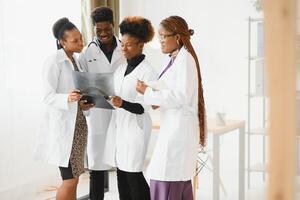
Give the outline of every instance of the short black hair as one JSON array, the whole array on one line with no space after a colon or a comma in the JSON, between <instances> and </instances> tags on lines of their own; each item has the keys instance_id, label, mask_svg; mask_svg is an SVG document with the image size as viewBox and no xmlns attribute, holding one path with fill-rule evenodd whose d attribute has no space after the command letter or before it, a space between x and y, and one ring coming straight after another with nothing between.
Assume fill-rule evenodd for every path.
<instances>
[{"instance_id":1,"label":"short black hair","mask_svg":"<svg viewBox=\"0 0 300 200\"><path fill-rule=\"evenodd\" d=\"M91 16L93 24L94 25L99 22L110 21L108 22L113 23L113 11L108 7L98 7L96 8L92 11Z\"/></svg>"},{"instance_id":2,"label":"short black hair","mask_svg":"<svg viewBox=\"0 0 300 200\"><path fill-rule=\"evenodd\" d=\"M71 30L77 27L71 22L70 22L68 18L65 17L60 19L55 22L52 28L52 30L54 37L58 40L62 39L64 35L64 32L67 30Z\"/></svg>"},{"instance_id":3,"label":"short black hair","mask_svg":"<svg viewBox=\"0 0 300 200\"><path fill-rule=\"evenodd\" d=\"M119 26L120 28L120 32L122 35L127 34L128 34L137 38L143 42L146 43L152 40L154 35L154 29L150 21L149 20L142 17L136 16L129 16L124 19Z\"/></svg>"}]
</instances>

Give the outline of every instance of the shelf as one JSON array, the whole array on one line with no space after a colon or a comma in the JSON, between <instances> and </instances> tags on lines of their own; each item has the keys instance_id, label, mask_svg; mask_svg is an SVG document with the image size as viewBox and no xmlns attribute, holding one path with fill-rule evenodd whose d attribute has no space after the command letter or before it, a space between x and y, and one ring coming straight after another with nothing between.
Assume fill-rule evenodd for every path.
<instances>
[{"instance_id":1,"label":"shelf","mask_svg":"<svg viewBox=\"0 0 300 200\"><path fill-rule=\"evenodd\" d=\"M247 169L251 172L268 172L268 168L267 165L269 164L257 163L255 164L251 166L250 165L250 169Z\"/></svg>"},{"instance_id":2,"label":"shelf","mask_svg":"<svg viewBox=\"0 0 300 200\"><path fill-rule=\"evenodd\" d=\"M255 56L251 57L246 57L246 59L249 59L251 61L262 61L266 58L263 57Z\"/></svg>"},{"instance_id":3,"label":"shelf","mask_svg":"<svg viewBox=\"0 0 300 200\"><path fill-rule=\"evenodd\" d=\"M267 128L258 128L250 130L250 135L259 135L268 136L267 132Z\"/></svg>"},{"instance_id":4,"label":"shelf","mask_svg":"<svg viewBox=\"0 0 300 200\"><path fill-rule=\"evenodd\" d=\"M246 19L251 21L249 22L262 22L263 20L263 18L248 18Z\"/></svg>"},{"instance_id":5,"label":"shelf","mask_svg":"<svg viewBox=\"0 0 300 200\"><path fill-rule=\"evenodd\" d=\"M250 95L246 95L249 96L251 98L268 98L268 96L260 94L252 93Z\"/></svg>"},{"instance_id":6,"label":"shelf","mask_svg":"<svg viewBox=\"0 0 300 200\"><path fill-rule=\"evenodd\" d=\"M250 98L269 98L269 96L267 95L257 94L252 92L251 94L250 92L250 95L247 94L246 96L250 96ZM300 92L298 92L297 95L296 100L300 100Z\"/></svg>"},{"instance_id":7,"label":"shelf","mask_svg":"<svg viewBox=\"0 0 300 200\"><path fill-rule=\"evenodd\" d=\"M250 130L250 135L256 135L269 136L267 132L267 128L258 128ZM300 127L297 127L296 130L296 135L297 133L296 137L296 140L300 140ZM246 133L249 134L249 132Z\"/></svg>"}]
</instances>

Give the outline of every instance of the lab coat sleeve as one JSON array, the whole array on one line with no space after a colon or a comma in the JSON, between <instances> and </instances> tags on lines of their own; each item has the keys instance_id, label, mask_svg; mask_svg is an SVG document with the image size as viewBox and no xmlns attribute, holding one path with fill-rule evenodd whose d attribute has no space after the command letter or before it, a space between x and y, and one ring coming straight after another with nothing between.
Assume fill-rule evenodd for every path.
<instances>
[{"instance_id":1,"label":"lab coat sleeve","mask_svg":"<svg viewBox=\"0 0 300 200\"><path fill-rule=\"evenodd\" d=\"M174 83L172 88L164 87L160 90L154 90L148 86L144 94L144 103L150 105L154 105L159 106L166 109L179 108L188 105L189 101L190 100L197 85L197 76L196 65L193 57L189 54L181 57L177 64L176 78L174 79Z\"/></svg>"},{"instance_id":2,"label":"lab coat sleeve","mask_svg":"<svg viewBox=\"0 0 300 200\"><path fill-rule=\"evenodd\" d=\"M43 87L44 89L43 100L46 105L52 106L58 109L69 110L68 95L69 94L57 93L58 83L59 85L60 74L61 72L58 66L54 57L49 57L46 61L44 65L43 74Z\"/></svg>"},{"instance_id":3,"label":"lab coat sleeve","mask_svg":"<svg viewBox=\"0 0 300 200\"><path fill-rule=\"evenodd\" d=\"M143 76L143 81L146 82L152 81L156 79L157 76L156 75L155 71L151 69L147 69L149 70L146 70ZM138 93L138 94L135 101L136 103L140 103L143 107L144 108L144 112L148 112L149 111L151 106L149 105L151 104L146 104L144 101L144 96L142 94Z\"/></svg>"},{"instance_id":4,"label":"lab coat sleeve","mask_svg":"<svg viewBox=\"0 0 300 200\"><path fill-rule=\"evenodd\" d=\"M83 70L83 72L88 72L88 66L86 56L87 47L85 47L79 55L78 60L79 63ZM86 110L88 111L83 111L83 113L87 118L90 114L90 110Z\"/></svg>"}]
</instances>

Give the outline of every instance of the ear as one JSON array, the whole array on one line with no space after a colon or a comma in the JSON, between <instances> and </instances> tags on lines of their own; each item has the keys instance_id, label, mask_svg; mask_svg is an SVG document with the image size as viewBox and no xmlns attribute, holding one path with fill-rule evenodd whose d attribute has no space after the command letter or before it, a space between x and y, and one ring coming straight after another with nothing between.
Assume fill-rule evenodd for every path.
<instances>
[{"instance_id":1,"label":"ear","mask_svg":"<svg viewBox=\"0 0 300 200\"><path fill-rule=\"evenodd\" d=\"M59 41L61 45L61 46L65 46L66 42L64 39L60 39Z\"/></svg>"},{"instance_id":2,"label":"ear","mask_svg":"<svg viewBox=\"0 0 300 200\"><path fill-rule=\"evenodd\" d=\"M180 41L181 38L179 34L176 34L176 40L179 41Z\"/></svg>"},{"instance_id":3,"label":"ear","mask_svg":"<svg viewBox=\"0 0 300 200\"><path fill-rule=\"evenodd\" d=\"M140 42L138 45L141 51L142 49L143 51L144 43L143 42Z\"/></svg>"}]
</instances>

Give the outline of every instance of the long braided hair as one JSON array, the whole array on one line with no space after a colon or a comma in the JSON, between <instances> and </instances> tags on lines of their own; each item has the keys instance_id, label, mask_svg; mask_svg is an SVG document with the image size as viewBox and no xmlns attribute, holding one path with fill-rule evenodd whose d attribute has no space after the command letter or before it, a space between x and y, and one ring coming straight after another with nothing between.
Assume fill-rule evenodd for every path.
<instances>
[{"instance_id":1,"label":"long braided hair","mask_svg":"<svg viewBox=\"0 0 300 200\"><path fill-rule=\"evenodd\" d=\"M191 43L190 38L194 33L194 31L193 30L188 28L188 24L187 23L182 17L178 16L171 16L167 18L163 20L162 20L160 24L169 31L173 32L171 33L179 34L180 36L179 45L184 46L187 50L193 57L195 61L197 70L198 80L198 114L200 133L200 144L204 147L206 144L206 116L204 99L203 94L203 90L202 81L199 62L198 58L193 47Z\"/></svg>"}]
</instances>

